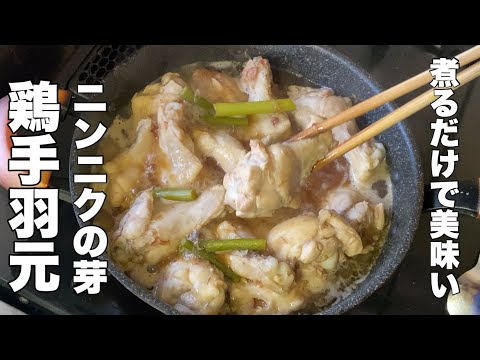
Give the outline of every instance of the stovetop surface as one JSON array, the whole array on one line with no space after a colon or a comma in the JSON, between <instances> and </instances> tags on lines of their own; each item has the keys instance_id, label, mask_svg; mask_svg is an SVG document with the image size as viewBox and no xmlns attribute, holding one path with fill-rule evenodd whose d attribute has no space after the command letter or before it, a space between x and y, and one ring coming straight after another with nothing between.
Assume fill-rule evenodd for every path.
<instances>
[{"instance_id":1,"label":"stovetop surface","mask_svg":"<svg viewBox=\"0 0 480 360\"><path fill-rule=\"evenodd\" d=\"M77 259L73 250L72 240L78 228L71 204L59 202L59 235L55 240L55 252L60 255L60 265L56 272L62 275L59 290L53 293L41 293L36 291L32 281L16 295L9 289L8 282L14 280L16 269L8 266L8 257L13 251L14 234L10 229L7 222L12 216L7 192L0 188L0 220L0 299L30 314L161 314L129 292L111 276L99 295L75 294L71 286L73 275L72 262ZM446 298L436 299L430 291L430 257L429 214L423 214L412 246L400 267L387 283L364 302L348 313L350 314L446 314ZM393 46L343 45L333 47L348 56L373 75L383 88L392 86L426 69L434 55L450 56L458 52L456 47L437 48L429 46L397 45ZM470 179L480 177L480 168L478 164L480 124L476 116L480 111L480 82L476 81L457 91L455 96L460 108L458 115L460 125L459 132L460 146L458 151L460 158L452 179ZM460 221L460 266L453 272L457 277L474 266L479 255L480 245L479 239L480 224L473 219L461 216ZM433 118L432 110L427 108L406 120L412 131L419 147L426 182L430 182L430 145L431 133L429 125ZM56 137L61 165L60 175L67 179L69 152L75 119L69 118L61 125ZM401 105L421 92L407 95L396 103Z\"/></svg>"}]
</instances>

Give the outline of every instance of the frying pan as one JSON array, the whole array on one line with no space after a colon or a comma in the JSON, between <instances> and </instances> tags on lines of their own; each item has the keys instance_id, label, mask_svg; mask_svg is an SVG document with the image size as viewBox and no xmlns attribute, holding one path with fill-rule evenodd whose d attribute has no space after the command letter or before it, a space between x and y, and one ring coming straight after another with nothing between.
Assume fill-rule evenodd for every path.
<instances>
[{"instance_id":1,"label":"frying pan","mask_svg":"<svg viewBox=\"0 0 480 360\"><path fill-rule=\"evenodd\" d=\"M134 94L166 72L179 70L181 65L202 61L230 60L243 62L252 57L261 55L269 60L275 73L278 69L301 76L316 86L326 86L332 88L337 94L350 97L356 102L366 99L381 91L376 82L364 71L351 61L330 48L317 46L274 46L262 45L234 46L205 45L191 46L173 46L149 46L141 48L135 55L116 67L104 79L104 93L90 98L91 101L106 101L109 109L107 113L99 113L77 114L92 126L86 134L76 128L73 138L70 157L70 190L73 201L79 197L85 185L73 183L73 174L86 173L91 172L88 167L77 164L76 158L81 155L94 155L96 149L90 148L77 151L75 141L92 133L101 121L107 127L117 112L122 111L122 106L128 103ZM337 314L345 312L364 300L387 281L401 262L409 248L418 225L423 205L424 191L423 175L421 169L416 145L408 128L404 123L399 123L378 136L378 140L385 144L387 161L390 167L393 193L393 207L390 228L382 250L366 278L349 296L323 311L319 314ZM157 299L147 290L143 289L116 267L115 263L108 261L108 270L120 283L139 298L165 314L178 314L172 307ZM394 104L386 104L357 119L361 129L394 110ZM86 210L73 207L80 226L90 225L81 221L78 215ZM431 209L440 207L429 194L429 202L425 207ZM473 212L477 213L478 207L474 206ZM106 254L101 259L109 260Z\"/></svg>"}]
</instances>

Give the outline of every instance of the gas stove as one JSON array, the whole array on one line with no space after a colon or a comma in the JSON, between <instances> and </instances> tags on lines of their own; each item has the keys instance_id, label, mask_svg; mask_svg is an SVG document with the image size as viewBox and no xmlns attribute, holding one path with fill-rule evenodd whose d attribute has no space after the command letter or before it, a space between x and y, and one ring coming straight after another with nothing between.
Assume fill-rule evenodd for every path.
<instances>
[{"instance_id":1,"label":"gas stove","mask_svg":"<svg viewBox=\"0 0 480 360\"><path fill-rule=\"evenodd\" d=\"M130 293L111 276L98 295L76 294L72 288L73 269L72 262L78 259L73 249L72 241L78 227L71 204L61 202L59 208L59 235L55 240L55 249L60 258L60 265L56 272L62 274L59 290L53 293L42 293L35 290L32 280L21 292L13 293L8 285L16 276L15 269L8 266L8 257L13 251L14 234L10 229L7 222L12 216L7 191L0 189L0 202L5 205L0 208L0 299L28 314L162 314ZM0 76L0 98L8 93L8 82L30 80L34 82L47 79L58 83L60 87L68 87L75 83L100 84L103 76L140 47L121 45L101 46L6 47L0 48L0 56L14 60L4 61L6 68ZM349 314L446 314L446 299L436 299L430 291L430 257L429 214L423 214L412 247L400 267L385 285L364 302L349 312ZM426 69L434 57L444 56L448 57L461 52L471 46L411 45L340 45L331 47L343 53L355 61L375 78L383 88L392 86ZM459 132L460 146L458 151L460 159L453 177L460 180L478 178L480 172L475 154L480 154L480 143L477 139L480 129L476 114L480 112L480 89L478 80L457 91L455 95L459 108ZM477 260L479 251L478 239L480 224L471 218L460 217L460 266L454 272L456 277L473 267ZM429 127L432 117L431 111L425 109L406 121L412 130L420 150L426 183L430 181L430 145L431 133ZM55 135L59 151L61 170L54 179L59 183L66 183L68 178L68 162L72 136L76 119L72 114L68 114ZM396 102L401 105L421 93L416 91Z\"/></svg>"}]
</instances>

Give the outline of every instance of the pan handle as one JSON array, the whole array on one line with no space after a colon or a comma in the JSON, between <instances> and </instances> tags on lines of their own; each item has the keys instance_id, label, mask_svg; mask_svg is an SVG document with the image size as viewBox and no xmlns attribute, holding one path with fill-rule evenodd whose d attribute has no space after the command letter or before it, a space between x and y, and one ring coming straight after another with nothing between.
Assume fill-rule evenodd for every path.
<instances>
[{"instance_id":1,"label":"pan handle","mask_svg":"<svg viewBox=\"0 0 480 360\"><path fill-rule=\"evenodd\" d=\"M458 187L459 193L454 196L455 202L455 210L463 214L474 217L480 220L480 179L475 180L468 180L458 181ZM441 204L438 200L439 189L431 189L430 183L424 186L424 198L423 211L431 211L439 209L445 209L446 207Z\"/></svg>"}]
</instances>

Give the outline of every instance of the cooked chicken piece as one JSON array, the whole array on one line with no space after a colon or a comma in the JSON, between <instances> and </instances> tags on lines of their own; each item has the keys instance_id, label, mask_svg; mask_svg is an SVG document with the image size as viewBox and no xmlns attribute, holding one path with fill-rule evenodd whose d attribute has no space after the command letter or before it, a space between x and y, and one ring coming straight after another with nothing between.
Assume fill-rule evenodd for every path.
<instances>
[{"instance_id":1,"label":"cooked chicken piece","mask_svg":"<svg viewBox=\"0 0 480 360\"><path fill-rule=\"evenodd\" d=\"M360 254L363 248L361 238L355 230L338 216L327 210L321 210L317 217L310 215L303 215L284 221L272 228L267 238L268 248L272 251L279 260L284 261L307 263L321 263L332 258L338 257L338 250L342 250L347 256L354 256ZM326 263L327 268L331 268L330 262Z\"/></svg>"},{"instance_id":2,"label":"cooked chicken piece","mask_svg":"<svg viewBox=\"0 0 480 360\"><path fill-rule=\"evenodd\" d=\"M303 305L304 299L297 290L294 283L294 274L288 264L284 262L280 262L272 256L227 254L225 257L232 270L243 278L248 280L246 283L232 283L230 291L232 311L239 314L285 314L297 310Z\"/></svg>"},{"instance_id":3,"label":"cooked chicken piece","mask_svg":"<svg viewBox=\"0 0 480 360\"><path fill-rule=\"evenodd\" d=\"M363 198L359 192L351 188L347 187L340 187L328 193L324 206L327 209L336 211L339 214L343 215L354 205L359 202L363 200Z\"/></svg>"},{"instance_id":4,"label":"cooked chicken piece","mask_svg":"<svg viewBox=\"0 0 480 360\"><path fill-rule=\"evenodd\" d=\"M247 141L253 139L259 139L265 144L270 144L287 139L291 131L291 124L288 116L284 113L275 113L271 114L260 114L249 116L249 125L245 128L236 128L236 136L243 141ZM248 96L248 101L262 101L274 99L272 92L272 86L273 82L271 69L268 60L261 57L256 57L246 63L242 72L241 81L243 87Z\"/></svg>"},{"instance_id":5,"label":"cooked chicken piece","mask_svg":"<svg viewBox=\"0 0 480 360\"><path fill-rule=\"evenodd\" d=\"M385 224L385 215L384 206L382 203L376 204L372 204L366 201L356 203L345 215L345 217L350 224L355 228L362 237L365 246L369 245L381 238Z\"/></svg>"},{"instance_id":6,"label":"cooked chicken piece","mask_svg":"<svg viewBox=\"0 0 480 360\"><path fill-rule=\"evenodd\" d=\"M382 144L373 140L370 140L348 152L343 156L348 160L350 167L350 175L351 181L359 187L362 188L366 182L370 179L374 169L378 167L381 164L385 157L385 148ZM336 141L340 144L348 140L352 136L358 132L356 121L352 120L332 129L332 133Z\"/></svg>"},{"instance_id":7,"label":"cooked chicken piece","mask_svg":"<svg viewBox=\"0 0 480 360\"><path fill-rule=\"evenodd\" d=\"M357 232L337 215L327 210L321 210L317 217L310 215L301 215L285 221L272 228L267 238L268 247L279 260L288 262L296 266L298 282L305 293L310 294L317 294L323 292L328 285L327 276L336 270L338 264L344 261L346 255L351 257L361 253L363 249L362 241Z\"/></svg>"},{"instance_id":8,"label":"cooked chicken piece","mask_svg":"<svg viewBox=\"0 0 480 360\"><path fill-rule=\"evenodd\" d=\"M299 310L303 305L305 300L298 290L294 289L287 293L279 293L251 282L245 283L233 283L230 288L230 303L233 314L252 315L278 315L287 314Z\"/></svg>"},{"instance_id":9,"label":"cooked chicken piece","mask_svg":"<svg viewBox=\"0 0 480 360\"><path fill-rule=\"evenodd\" d=\"M254 238L253 234L244 226L240 224L234 223L227 221L223 221L217 226L216 231L218 239L227 239L250 238Z\"/></svg>"},{"instance_id":10,"label":"cooked chicken piece","mask_svg":"<svg viewBox=\"0 0 480 360\"><path fill-rule=\"evenodd\" d=\"M149 246L145 255L145 261L149 264L155 264L159 261L177 250L180 241L193 231L199 229L212 219L218 217L223 213L224 209L223 201L225 192L222 186L218 185L202 193L195 201L180 203L174 203L167 206L156 215L150 226L149 234L151 241Z\"/></svg>"},{"instance_id":11,"label":"cooked chicken piece","mask_svg":"<svg viewBox=\"0 0 480 360\"><path fill-rule=\"evenodd\" d=\"M104 165L109 181L106 192L109 204L113 207L128 207L132 200L136 189L143 184L141 180L152 176L158 179L158 183L170 187L190 186L202 168L202 164L193 151L193 142L180 126L185 120L188 105L180 99L180 93L184 84L177 74L169 73L163 76L160 83L151 85L144 90L137 100L132 101L134 115L129 123L138 124L135 142L118 156ZM148 118L140 120L140 116L151 114L157 112L157 124ZM148 104L141 103L142 101L148 98ZM155 144L158 135L159 149ZM128 131L124 128L125 132L128 136Z\"/></svg>"},{"instance_id":12,"label":"cooked chicken piece","mask_svg":"<svg viewBox=\"0 0 480 360\"><path fill-rule=\"evenodd\" d=\"M179 187L191 185L202 168L200 160L195 156L193 142L189 136L183 131L182 126L186 126L192 121L191 106L182 100L180 96L185 84L177 73L167 73L162 78L160 83L147 86L143 92L133 97L132 102L133 119L151 116L157 112L157 123L158 141L160 149L159 160L155 167L156 172L161 184L168 187Z\"/></svg>"},{"instance_id":13,"label":"cooked chicken piece","mask_svg":"<svg viewBox=\"0 0 480 360\"><path fill-rule=\"evenodd\" d=\"M333 90L329 88L323 88L317 89L309 87L293 86L288 86L288 95L294 102L296 106L296 110L293 113L295 122L304 129L310 127L314 124L334 116L352 106L350 98L334 96Z\"/></svg>"},{"instance_id":14,"label":"cooked chicken piece","mask_svg":"<svg viewBox=\"0 0 480 360\"><path fill-rule=\"evenodd\" d=\"M385 226L385 212L383 203L374 204L364 200L360 193L352 189L342 187L328 194L326 201L325 207L335 211L346 219L349 223L361 236L365 246L379 239Z\"/></svg>"},{"instance_id":15,"label":"cooked chicken piece","mask_svg":"<svg viewBox=\"0 0 480 360\"><path fill-rule=\"evenodd\" d=\"M360 254L363 249L362 240L357 232L339 216L327 210L324 209L319 212L318 216L320 229L319 234L322 238L334 237L339 240L342 246L342 249L345 254L350 257Z\"/></svg>"},{"instance_id":16,"label":"cooked chicken piece","mask_svg":"<svg viewBox=\"0 0 480 360\"><path fill-rule=\"evenodd\" d=\"M289 96L295 103L297 108L293 113L295 122L304 129L324 120L334 116L350 107L352 104L350 99L345 97L334 96L332 90L327 88L314 89L309 87L289 86L288 91ZM352 182L359 184L368 180L373 170L383 161L385 154L385 150L382 144L376 142L371 140L352 150L344 154L350 165L350 174ZM359 131L355 120L351 120L332 129L332 133L335 140L340 144L345 142L353 135Z\"/></svg>"},{"instance_id":17,"label":"cooked chicken piece","mask_svg":"<svg viewBox=\"0 0 480 360\"><path fill-rule=\"evenodd\" d=\"M273 97L272 91L273 77L269 61L259 56L249 60L245 64L241 76L241 82L244 89L249 97L249 101L256 101L271 100Z\"/></svg>"},{"instance_id":18,"label":"cooked chicken piece","mask_svg":"<svg viewBox=\"0 0 480 360\"><path fill-rule=\"evenodd\" d=\"M274 251L276 257L282 261L297 260L304 263L309 263L315 260L321 255L323 248L322 244L317 236L319 229L318 217L307 215L298 216L280 223L273 228L270 232L267 239L269 248Z\"/></svg>"},{"instance_id":19,"label":"cooked chicken piece","mask_svg":"<svg viewBox=\"0 0 480 360\"><path fill-rule=\"evenodd\" d=\"M137 132L137 137L135 143L112 160L104 164L104 169L107 175L108 183L106 190L107 200L112 207L127 207L132 201L137 183L144 175L144 170L148 163L149 154L152 153L155 142L154 127L150 119L145 119L139 122Z\"/></svg>"},{"instance_id":20,"label":"cooked chicken piece","mask_svg":"<svg viewBox=\"0 0 480 360\"><path fill-rule=\"evenodd\" d=\"M328 289L328 278L327 280L328 273L324 267L316 263L312 263L308 264L300 263L297 269L298 282L303 291L307 294L318 294Z\"/></svg>"},{"instance_id":21,"label":"cooked chicken piece","mask_svg":"<svg viewBox=\"0 0 480 360\"><path fill-rule=\"evenodd\" d=\"M162 185L169 187L183 187L192 185L196 177L202 169L203 165L194 152L194 145L192 140L178 124L183 117L183 112L186 105L183 103L172 102L167 104L163 107L159 107L158 118L158 138L161 155L165 162L158 170Z\"/></svg>"},{"instance_id":22,"label":"cooked chicken piece","mask_svg":"<svg viewBox=\"0 0 480 360\"><path fill-rule=\"evenodd\" d=\"M226 204L235 209L237 216L247 218L272 216L273 212L282 207L298 208L300 201L300 187L306 179L316 161L325 155L331 143L331 136L326 133L314 139L307 139L292 143L274 144L267 147L257 139L250 142L251 151L241 158L234 170L226 174L223 183L226 190Z\"/></svg>"},{"instance_id":23,"label":"cooked chicken piece","mask_svg":"<svg viewBox=\"0 0 480 360\"><path fill-rule=\"evenodd\" d=\"M193 136L196 148L203 156L215 159L225 172L229 172L233 171L239 161L246 153L246 151L240 142L230 135L225 131L219 130L210 132L197 130L193 132Z\"/></svg>"},{"instance_id":24,"label":"cooked chicken piece","mask_svg":"<svg viewBox=\"0 0 480 360\"><path fill-rule=\"evenodd\" d=\"M148 189L139 194L133 203L120 220L114 234L114 238L118 238L121 237L124 242L132 241L140 237L144 234L148 227L152 218L153 204L153 195L151 189Z\"/></svg>"},{"instance_id":25,"label":"cooked chicken piece","mask_svg":"<svg viewBox=\"0 0 480 360\"><path fill-rule=\"evenodd\" d=\"M191 80L191 86L193 91L198 91L199 95L203 97L211 103L224 102L243 102L248 100L248 96L240 88L236 80L230 76L224 73L203 68L199 68L193 72Z\"/></svg>"},{"instance_id":26,"label":"cooked chicken piece","mask_svg":"<svg viewBox=\"0 0 480 360\"><path fill-rule=\"evenodd\" d=\"M138 195L128 209L118 216L114 225L110 233L111 235L108 249L109 255L124 271L130 271L134 270L135 263L141 261L143 256L135 251L138 247L133 246L138 239L142 239L146 234L152 220L154 208L153 203L153 195L151 190L145 190Z\"/></svg>"},{"instance_id":27,"label":"cooked chicken piece","mask_svg":"<svg viewBox=\"0 0 480 360\"><path fill-rule=\"evenodd\" d=\"M264 286L276 292L288 291L292 286L294 282L294 275L288 264L284 262L279 262L274 256L252 255L242 256L231 253L225 256L227 263L234 272L242 277L251 281L260 283Z\"/></svg>"},{"instance_id":28,"label":"cooked chicken piece","mask_svg":"<svg viewBox=\"0 0 480 360\"><path fill-rule=\"evenodd\" d=\"M147 85L142 91L134 95L132 99L132 109L133 117L139 119L146 118L153 114L155 114L160 103L167 103L177 100L186 84L181 78L179 74L170 72L163 75L160 82Z\"/></svg>"},{"instance_id":29,"label":"cooked chicken piece","mask_svg":"<svg viewBox=\"0 0 480 360\"><path fill-rule=\"evenodd\" d=\"M133 257L141 255L144 263L148 265L153 265L177 251L180 241L195 230L199 229L212 219L222 214L224 209L223 201L225 192L222 186L217 185L202 193L196 200L189 202L174 202L164 206L160 210L151 220L145 229L144 225L148 216L136 216L139 211L148 209L149 195L138 197L134 204L124 215L120 223L129 221L128 227L120 226L114 231L113 239L114 247L120 248L123 253L129 254Z\"/></svg>"},{"instance_id":30,"label":"cooked chicken piece","mask_svg":"<svg viewBox=\"0 0 480 360\"><path fill-rule=\"evenodd\" d=\"M241 158L234 170L225 175L223 183L226 190L225 203L235 209L237 216L246 218L271 216L275 210L281 207L298 207L300 199L297 193L298 192L300 165L293 151L287 146L277 144L267 147L258 140L251 140L251 151Z\"/></svg>"},{"instance_id":31,"label":"cooked chicken piece","mask_svg":"<svg viewBox=\"0 0 480 360\"><path fill-rule=\"evenodd\" d=\"M160 299L173 306L182 314L197 314L208 315L217 314L223 305L225 300L225 291L227 286L224 280L223 274L205 260L191 258L189 259L180 259L170 263L164 269L154 290L155 295Z\"/></svg>"},{"instance_id":32,"label":"cooked chicken piece","mask_svg":"<svg viewBox=\"0 0 480 360\"><path fill-rule=\"evenodd\" d=\"M152 116L156 114L159 106L180 100L180 94L186 84L177 73L166 73L161 78L160 82L152 84L146 86L144 90L138 93L133 97L131 102L132 114L130 122L134 127L141 120Z\"/></svg>"}]
</instances>

